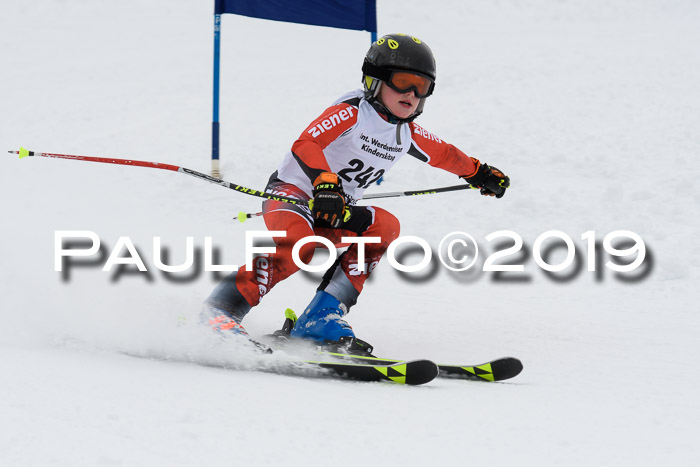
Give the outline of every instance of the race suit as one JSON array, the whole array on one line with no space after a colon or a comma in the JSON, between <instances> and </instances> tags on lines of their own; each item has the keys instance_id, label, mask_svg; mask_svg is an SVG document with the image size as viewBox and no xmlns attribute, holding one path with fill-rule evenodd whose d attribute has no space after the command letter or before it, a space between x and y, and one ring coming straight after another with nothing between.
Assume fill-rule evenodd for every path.
<instances>
[{"instance_id":1,"label":"race suit","mask_svg":"<svg viewBox=\"0 0 700 467\"><path fill-rule=\"evenodd\" d=\"M300 269L292 259L292 248L299 239L315 235L327 238L337 246L342 246L341 237L379 237L381 242L364 244L365 256L363 268L358 263L358 245L352 244L337 260L325 274L318 290L325 290L350 308L356 302L365 282L392 241L399 236L399 220L393 215L380 207L354 205L366 189L382 177L406 154L462 177L475 174L480 163L413 122L395 123L364 98L363 91L357 90L343 96L311 123L294 143L278 168L270 178L266 191L307 201L312 198L313 182L321 172L334 172L340 177L351 213L351 218L336 229L315 222L308 207L270 200L263 202L264 221L269 230L286 231L286 237L275 237L276 252L259 256L252 263L252 269L242 267L222 281L207 299L207 303L223 310L240 320L278 283ZM300 259L308 265L317 246L313 241L300 249Z\"/></svg>"}]
</instances>

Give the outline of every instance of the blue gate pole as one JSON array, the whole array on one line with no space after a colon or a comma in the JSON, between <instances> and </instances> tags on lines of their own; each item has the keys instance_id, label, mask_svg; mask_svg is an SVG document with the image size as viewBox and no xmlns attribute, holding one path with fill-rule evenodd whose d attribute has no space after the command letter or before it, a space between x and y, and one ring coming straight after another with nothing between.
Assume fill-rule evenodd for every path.
<instances>
[{"instance_id":1,"label":"blue gate pole","mask_svg":"<svg viewBox=\"0 0 700 467\"><path fill-rule=\"evenodd\" d=\"M371 43L373 43L377 41L377 32L375 31L371 31ZM384 181L383 176L383 175L376 181L377 185L379 185Z\"/></svg>"},{"instance_id":2,"label":"blue gate pole","mask_svg":"<svg viewBox=\"0 0 700 467\"><path fill-rule=\"evenodd\" d=\"M220 53L220 40L221 14L214 14L214 49L213 92L213 109L212 132L212 176L220 178L219 159L219 97Z\"/></svg>"}]
</instances>

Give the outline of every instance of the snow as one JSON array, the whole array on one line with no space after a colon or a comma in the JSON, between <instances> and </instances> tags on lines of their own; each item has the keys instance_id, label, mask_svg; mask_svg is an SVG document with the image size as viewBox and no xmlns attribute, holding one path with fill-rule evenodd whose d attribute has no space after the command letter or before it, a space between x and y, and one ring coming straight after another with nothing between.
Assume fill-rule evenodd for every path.
<instances>
[{"instance_id":1,"label":"snow","mask_svg":"<svg viewBox=\"0 0 700 467\"><path fill-rule=\"evenodd\" d=\"M153 237L160 236L173 264L184 262L187 235L200 250L210 235L224 263L242 262L245 231L265 228L259 218L243 226L230 219L240 211L258 211L259 201L173 172L61 160L1 157L0 186L3 212L0 289L0 449L4 466L55 465L425 465L695 465L697 461L699 330L697 281L700 277L699 219L700 83L700 5L692 1L442 1L425 10L425 2L384 0L378 4L380 33L407 31L430 43L438 62L438 85L418 122L428 130L510 175L514 187L499 201L464 192L376 201L401 219L403 234L423 237L434 247L451 231L473 234L484 252L494 251L485 236L500 229L518 232L529 250L513 257L526 265L520 281L496 281L491 273L450 273L441 265L423 281L408 281L382 261L349 318L357 334L387 357L429 358L446 363L478 363L500 356L518 356L526 365L522 374L505 385L442 380L418 388L310 379L248 371L255 362L214 340L195 325L198 307L217 281L207 272L183 283L169 280L153 266ZM211 110L212 6L187 1L111 2L39 0L3 4L0 20L0 56L3 72L0 148L152 160L208 172ZM222 173L228 181L261 188L299 132L340 94L359 86L361 61L369 44L369 34L227 16L222 21ZM650 273L639 281L624 281L607 268L600 275L586 271L584 232L595 230L597 241L616 229L638 233L648 246ZM280 327L286 306L300 311L311 298L318 280L300 273L277 286L244 322L254 336ZM537 268L530 252L537 236L556 229L572 237L584 266L568 281L554 282ZM87 229L100 235L105 257L91 267L71 268L69 281L54 271L54 231ZM413 160L403 160L372 193L455 184L455 178ZM101 266L121 236L131 237L151 274L102 273Z\"/></svg>"}]
</instances>

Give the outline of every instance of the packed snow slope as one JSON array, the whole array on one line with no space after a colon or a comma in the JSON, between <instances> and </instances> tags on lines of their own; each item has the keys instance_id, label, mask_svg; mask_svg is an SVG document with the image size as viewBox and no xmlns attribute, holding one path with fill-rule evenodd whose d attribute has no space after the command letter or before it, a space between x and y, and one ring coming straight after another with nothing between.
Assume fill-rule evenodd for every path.
<instances>
[{"instance_id":1,"label":"packed snow slope","mask_svg":"<svg viewBox=\"0 0 700 467\"><path fill-rule=\"evenodd\" d=\"M230 219L240 211L257 212L260 201L184 175L142 168L3 155L0 160L2 210L0 300L0 455L4 466L375 465L696 465L698 458L698 330L700 132L700 3L693 1L444 1L382 0L378 2L379 33L408 32L428 42L438 63L437 88L417 123L512 177L512 187L501 201L471 191L377 201L401 219L402 234L422 237L435 248L450 231L470 232L482 248L476 267L466 273L452 273L434 260L435 269L404 277L383 261L348 317L358 336L374 344L378 355L467 364L509 354L523 359L525 372L505 385L437 380L422 388L322 380L246 371L254 363L231 346L220 345L195 324L200 304L217 282L210 272L177 281L155 269L153 237L160 237L171 265L185 261L188 235L200 252L208 235L220 252L220 263L242 263L245 230L265 230L260 218L243 225ZM39 0L3 3L0 10L0 62L2 66L0 148L151 160L209 171L212 71L212 2ZM360 86L360 68L370 34L228 16L222 20L221 161L225 180L261 188L298 134L338 96ZM244 322L256 337L280 327L286 306L301 312L314 293L319 276L299 274L280 284ZM647 257L638 272L617 274L606 267L608 253L588 272L585 232L594 231L597 242L616 229L637 233L647 246ZM54 232L92 231L101 238L102 254L63 274L54 270ZM536 238L550 230L562 231L575 242L577 264L549 278L532 259ZM456 184L454 177L407 157L371 193ZM502 229L518 233L525 248L504 260L525 265L523 272L498 275L481 271L485 258L497 248L485 237ZM137 247L149 272L120 274L100 270L120 238L126 235ZM553 265L565 259L561 247L548 258Z\"/></svg>"}]
</instances>

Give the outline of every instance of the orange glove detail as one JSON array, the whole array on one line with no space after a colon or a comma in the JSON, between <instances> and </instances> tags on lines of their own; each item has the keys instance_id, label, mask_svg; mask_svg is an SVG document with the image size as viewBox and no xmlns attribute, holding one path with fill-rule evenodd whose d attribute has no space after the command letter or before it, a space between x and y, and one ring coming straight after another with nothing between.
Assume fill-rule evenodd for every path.
<instances>
[{"instance_id":1,"label":"orange glove detail","mask_svg":"<svg viewBox=\"0 0 700 467\"><path fill-rule=\"evenodd\" d=\"M313 184L313 199L309 203L314 219L322 225L327 225L333 228L337 228L344 222L349 220L351 212L346 203L341 181L337 174L330 172L322 172L316 179Z\"/></svg>"}]
</instances>

